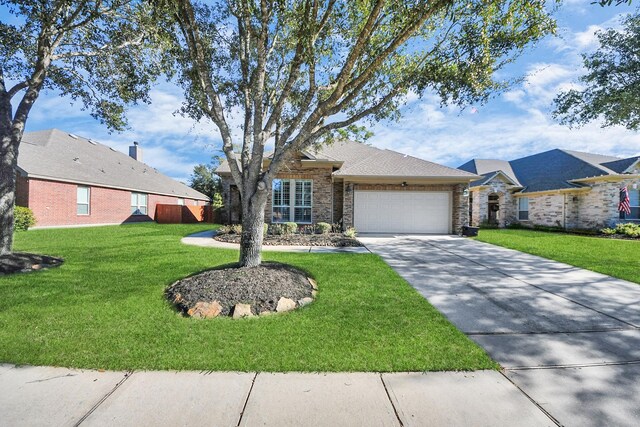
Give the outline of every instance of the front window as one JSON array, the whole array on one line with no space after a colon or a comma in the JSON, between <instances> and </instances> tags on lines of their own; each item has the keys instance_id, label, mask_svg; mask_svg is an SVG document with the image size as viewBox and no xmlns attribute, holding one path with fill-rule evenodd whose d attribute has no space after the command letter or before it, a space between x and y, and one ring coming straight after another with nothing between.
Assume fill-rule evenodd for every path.
<instances>
[{"instance_id":1,"label":"front window","mask_svg":"<svg viewBox=\"0 0 640 427\"><path fill-rule=\"evenodd\" d=\"M273 180L272 191L272 222L284 222L311 223L312 219L311 215L312 201L312 180L297 180L293 179L289 180L279 179Z\"/></svg>"},{"instance_id":2,"label":"front window","mask_svg":"<svg viewBox=\"0 0 640 427\"><path fill-rule=\"evenodd\" d=\"M147 194L139 193L131 193L131 211L132 215L147 215Z\"/></svg>"},{"instance_id":3,"label":"front window","mask_svg":"<svg viewBox=\"0 0 640 427\"><path fill-rule=\"evenodd\" d=\"M89 215L90 211L90 191L89 187L77 186L77 215Z\"/></svg>"},{"instance_id":4,"label":"front window","mask_svg":"<svg viewBox=\"0 0 640 427\"><path fill-rule=\"evenodd\" d=\"M529 202L528 198L524 197L522 197L518 199L518 219L522 221L525 221L529 219Z\"/></svg>"},{"instance_id":5,"label":"front window","mask_svg":"<svg viewBox=\"0 0 640 427\"><path fill-rule=\"evenodd\" d=\"M627 217L627 219L640 219L640 189L636 190L632 190L634 189L628 191L630 202L631 213Z\"/></svg>"}]
</instances>

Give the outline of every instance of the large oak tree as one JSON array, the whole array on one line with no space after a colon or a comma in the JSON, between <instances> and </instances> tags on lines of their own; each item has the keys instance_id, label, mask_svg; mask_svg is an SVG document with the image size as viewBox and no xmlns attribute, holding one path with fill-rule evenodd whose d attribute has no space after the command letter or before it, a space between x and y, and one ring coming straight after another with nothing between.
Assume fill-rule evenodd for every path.
<instances>
[{"instance_id":1,"label":"large oak tree","mask_svg":"<svg viewBox=\"0 0 640 427\"><path fill-rule=\"evenodd\" d=\"M623 125L630 130L640 130L640 14L637 12L624 18L621 30L611 29L597 32L599 47L594 53L583 55L583 63L587 73L580 78L581 88L560 93L556 98L554 115L561 123L573 126L580 126L599 118L603 119L603 126Z\"/></svg>"},{"instance_id":2,"label":"large oak tree","mask_svg":"<svg viewBox=\"0 0 640 427\"><path fill-rule=\"evenodd\" d=\"M161 55L156 55L158 43L148 3L128 0L0 0L0 88L0 255L12 252L17 162L20 144L30 111L43 90L52 89L78 100L96 117L112 129L121 130L126 124L123 114L125 104L146 100L151 80L162 71Z\"/></svg>"},{"instance_id":3,"label":"large oak tree","mask_svg":"<svg viewBox=\"0 0 640 427\"><path fill-rule=\"evenodd\" d=\"M375 120L397 116L403 101L409 93L435 92L444 103L463 104L480 101L504 87L505 83L494 79L495 72L509 62L529 44L553 31L554 23L547 13L557 2L517 0L215 0L204 2L188 0L156 1L164 7L159 15L168 14L173 17L174 53L186 98L183 111L194 118L211 120L219 129L224 153L241 196L242 228L240 266L260 265L265 208L273 180L282 166L298 151L356 131L364 118ZM272 162L263 170L263 156L267 145L273 148ZM241 121L240 140L235 142L231 120ZM238 153L233 150L236 142L241 148Z\"/></svg>"}]
</instances>

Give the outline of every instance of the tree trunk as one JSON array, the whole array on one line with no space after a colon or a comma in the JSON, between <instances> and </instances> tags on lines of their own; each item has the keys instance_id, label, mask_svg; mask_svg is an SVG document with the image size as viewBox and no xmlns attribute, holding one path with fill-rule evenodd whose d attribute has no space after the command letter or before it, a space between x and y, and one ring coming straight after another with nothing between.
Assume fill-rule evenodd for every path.
<instances>
[{"instance_id":1,"label":"tree trunk","mask_svg":"<svg viewBox=\"0 0 640 427\"><path fill-rule=\"evenodd\" d=\"M240 246L240 254L239 263L241 267L255 267L261 265L261 252L263 240L265 210L268 193L265 183L261 181L252 197L247 197L242 199L242 208L243 212L242 221L242 230Z\"/></svg>"},{"instance_id":2,"label":"tree trunk","mask_svg":"<svg viewBox=\"0 0 640 427\"><path fill-rule=\"evenodd\" d=\"M0 135L1 140L0 151L0 255L11 254L13 243L15 192L16 188L17 144L13 141L12 134L3 132Z\"/></svg>"}]
</instances>

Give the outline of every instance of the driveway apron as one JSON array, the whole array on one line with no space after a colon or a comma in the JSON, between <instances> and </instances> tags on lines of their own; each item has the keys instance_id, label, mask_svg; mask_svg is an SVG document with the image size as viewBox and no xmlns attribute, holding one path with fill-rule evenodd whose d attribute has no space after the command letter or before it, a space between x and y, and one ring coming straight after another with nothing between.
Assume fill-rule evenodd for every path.
<instances>
[{"instance_id":1,"label":"driveway apron","mask_svg":"<svg viewBox=\"0 0 640 427\"><path fill-rule=\"evenodd\" d=\"M640 285L520 252L467 239L450 236L386 236L361 236L361 241L373 252L378 254L420 293L503 366L505 375L562 426L640 425Z\"/></svg>"}]
</instances>

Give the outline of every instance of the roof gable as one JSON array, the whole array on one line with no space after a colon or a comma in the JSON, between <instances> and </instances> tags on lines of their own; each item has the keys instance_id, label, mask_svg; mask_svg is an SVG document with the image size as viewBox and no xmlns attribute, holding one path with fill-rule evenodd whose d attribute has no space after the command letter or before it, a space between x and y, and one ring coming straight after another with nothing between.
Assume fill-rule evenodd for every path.
<instances>
[{"instance_id":1,"label":"roof gable","mask_svg":"<svg viewBox=\"0 0 640 427\"><path fill-rule=\"evenodd\" d=\"M608 174L605 170L590 163L572 154L560 149L555 149L545 152L536 154L509 162L525 187L524 192L531 192L551 190L571 188L575 188L577 185L568 182L573 179L604 175Z\"/></svg>"},{"instance_id":2,"label":"roof gable","mask_svg":"<svg viewBox=\"0 0 640 427\"><path fill-rule=\"evenodd\" d=\"M103 144L55 129L24 133L17 166L28 175L35 177L143 192L204 200L208 200L207 196L159 172L153 168Z\"/></svg>"}]
</instances>

